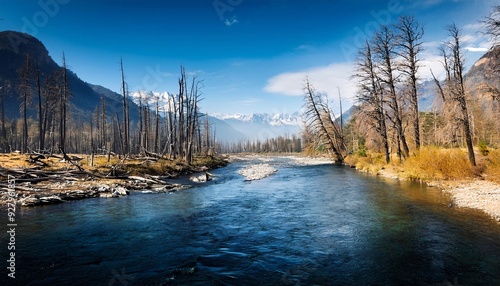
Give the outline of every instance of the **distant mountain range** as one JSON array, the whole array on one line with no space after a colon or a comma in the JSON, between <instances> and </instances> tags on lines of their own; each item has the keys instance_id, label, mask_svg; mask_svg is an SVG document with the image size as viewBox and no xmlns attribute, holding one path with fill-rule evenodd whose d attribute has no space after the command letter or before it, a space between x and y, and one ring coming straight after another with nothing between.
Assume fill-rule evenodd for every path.
<instances>
[{"instance_id":1,"label":"distant mountain range","mask_svg":"<svg viewBox=\"0 0 500 286\"><path fill-rule=\"evenodd\" d=\"M261 113L256 113L251 115L219 113L209 114L214 118L225 123L245 136L241 138L233 138L237 140L242 139L256 139L263 140L280 136L290 136L294 135L298 136L301 128L302 122L301 115L297 112L290 114L285 114L279 113L275 114Z\"/></svg>"}]
</instances>

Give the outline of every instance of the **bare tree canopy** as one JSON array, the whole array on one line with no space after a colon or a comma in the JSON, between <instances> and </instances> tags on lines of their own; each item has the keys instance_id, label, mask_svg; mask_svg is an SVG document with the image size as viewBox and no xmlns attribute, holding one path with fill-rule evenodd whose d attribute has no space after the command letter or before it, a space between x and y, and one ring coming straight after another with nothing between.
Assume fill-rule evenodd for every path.
<instances>
[{"instance_id":1,"label":"bare tree canopy","mask_svg":"<svg viewBox=\"0 0 500 286\"><path fill-rule=\"evenodd\" d=\"M500 5L496 5L491 13L483 22L486 26L486 33L489 34L494 42L494 46L497 46L500 39Z\"/></svg>"}]
</instances>

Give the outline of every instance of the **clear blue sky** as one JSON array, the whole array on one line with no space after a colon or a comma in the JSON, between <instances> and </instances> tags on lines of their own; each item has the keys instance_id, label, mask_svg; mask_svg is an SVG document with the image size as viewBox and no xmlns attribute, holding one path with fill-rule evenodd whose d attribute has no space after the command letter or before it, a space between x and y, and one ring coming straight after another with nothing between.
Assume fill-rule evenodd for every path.
<instances>
[{"instance_id":1,"label":"clear blue sky","mask_svg":"<svg viewBox=\"0 0 500 286\"><path fill-rule=\"evenodd\" d=\"M414 15L426 28L424 64L439 70L435 48L447 36L444 27L454 21L463 29L465 46L470 50L467 54L467 64L471 65L488 47L484 38L477 34L479 20L488 15L497 0L402 0L372 1L350 0L168 0L162 1L100 0L0 0L0 30L13 30L31 33L43 42L56 62L60 62L64 50L69 67L87 82L102 85L115 91L120 92L119 60L123 58L126 78L131 90L175 91L180 65L184 65L189 73L194 74L204 81L202 111L250 114L254 112L291 112L300 110L302 102L300 91L304 77L308 75L317 88L326 92L336 100L338 87L348 103L355 89L348 80L357 43L378 23L385 24L389 21L395 21L400 14ZM423 68L422 75L428 74L428 68Z\"/></svg>"}]
</instances>

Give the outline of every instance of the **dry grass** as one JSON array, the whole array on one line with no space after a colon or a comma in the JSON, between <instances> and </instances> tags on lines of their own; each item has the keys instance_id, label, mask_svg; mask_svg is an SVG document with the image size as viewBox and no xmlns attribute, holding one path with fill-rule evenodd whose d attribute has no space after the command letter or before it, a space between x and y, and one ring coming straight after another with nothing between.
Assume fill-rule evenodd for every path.
<instances>
[{"instance_id":1,"label":"dry grass","mask_svg":"<svg viewBox=\"0 0 500 286\"><path fill-rule=\"evenodd\" d=\"M439 148L435 147L423 147L415 154L401 163L397 157L393 156L390 164L386 164L382 153L369 153L364 157L353 155L349 155L346 159L346 163L360 170L378 174L382 169L385 172L401 178L424 181L471 179L484 175L488 180L500 182L500 150L491 150L487 156L477 155L478 167L473 167L469 162L466 150L456 148L452 149Z\"/></svg>"},{"instance_id":2,"label":"dry grass","mask_svg":"<svg viewBox=\"0 0 500 286\"><path fill-rule=\"evenodd\" d=\"M345 158L345 162L349 165L357 167L356 169L372 173L376 173L383 169L386 165L384 155L380 153L368 153L367 156L350 155Z\"/></svg>"},{"instance_id":3,"label":"dry grass","mask_svg":"<svg viewBox=\"0 0 500 286\"><path fill-rule=\"evenodd\" d=\"M192 167L178 160L174 160L160 159L156 161L146 161L139 159L129 158L123 161L117 157L111 156L109 162L106 155L95 155L93 165L91 163L91 156L79 154L67 154L71 157L75 156L81 158L79 165L86 170L94 173L107 174L111 171L111 166L116 166L120 171L120 173L127 173L133 175L143 174L158 175L170 175L181 174L189 171L196 167L206 166L210 169L220 167L225 165L225 161L219 158L195 158ZM13 169L32 168L36 167L40 168L40 165L29 162L29 154L23 154L11 153L9 154L0 154L0 168ZM71 169L75 169L75 167L69 163L54 157L40 160L49 165L41 168L44 170L51 171Z\"/></svg>"},{"instance_id":4,"label":"dry grass","mask_svg":"<svg viewBox=\"0 0 500 286\"><path fill-rule=\"evenodd\" d=\"M493 150L490 149L488 154L485 159L485 168L484 175L485 173L487 179L494 182L499 183L500 183L500 150L497 149Z\"/></svg>"},{"instance_id":5,"label":"dry grass","mask_svg":"<svg viewBox=\"0 0 500 286\"><path fill-rule=\"evenodd\" d=\"M469 162L467 152L461 149L445 149L434 147L425 147L417 151L416 155L409 158L403 163L404 175L411 179L426 180L451 180L471 178L476 176L476 170Z\"/></svg>"}]
</instances>

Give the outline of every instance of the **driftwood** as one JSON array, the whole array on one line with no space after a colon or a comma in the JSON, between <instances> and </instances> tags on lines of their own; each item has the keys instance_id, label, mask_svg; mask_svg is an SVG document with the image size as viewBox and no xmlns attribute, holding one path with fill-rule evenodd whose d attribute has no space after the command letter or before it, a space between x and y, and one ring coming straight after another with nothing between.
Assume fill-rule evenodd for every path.
<instances>
[{"instance_id":1,"label":"driftwood","mask_svg":"<svg viewBox=\"0 0 500 286\"><path fill-rule=\"evenodd\" d=\"M60 151L62 152L64 160L65 160L69 163L77 167L80 171L84 171L84 169L77 163L76 163L72 161L77 161L84 159L82 158L76 157L70 158L65 152L62 147L60 147Z\"/></svg>"},{"instance_id":2,"label":"driftwood","mask_svg":"<svg viewBox=\"0 0 500 286\"><path fill-rule=\"evenodd\" d=\"M30 154L29 157L30 159L28 161L33 164L38 164L44 166L42 167L46 167L51 166L47 163L42 161L42 159L47 159L45 155L39 154L35 156L32 154Z\"/></svg>"}]
</instances>

